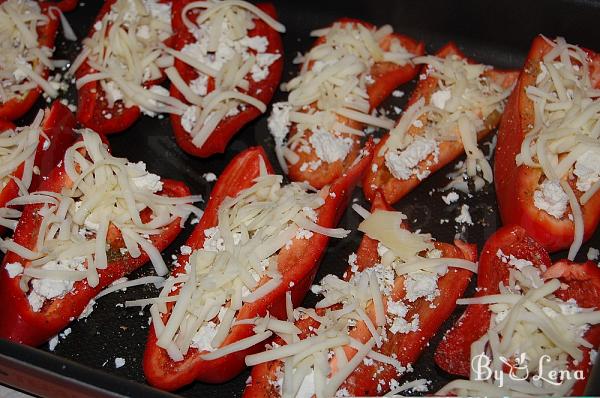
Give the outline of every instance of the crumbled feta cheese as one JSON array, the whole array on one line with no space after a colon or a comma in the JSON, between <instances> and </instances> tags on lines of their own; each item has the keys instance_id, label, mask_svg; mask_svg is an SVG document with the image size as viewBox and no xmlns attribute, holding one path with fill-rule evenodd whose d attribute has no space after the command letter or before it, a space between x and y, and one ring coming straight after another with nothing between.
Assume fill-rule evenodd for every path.
<instances>
[{"instance_id":1,"label":"crumbled feta cheese","mask_svg":"<svg viewBox=\"0 0 600 398\"><path fill-rule=\"evenodd\" d=\"M447 89L445 90L439 90L432 94L431 99L431 104L432 104L436 107L443 110L445 107L446 102L451 98L451 91Z\"/></svg>"},{"instance_id":2,"label":"crumbled feta cheese","mask_svg":"<svg viewBox=\"0 0 600 398\"><path fill-rule=\"evenodd\" d=\"M136 32L136 36L141 39L143 40L147 40L150 39L151 35L150 33L150 29L148 25L143 25L139 26Z\"/></svg>"},{"instance_id":3,"label":"crumbled feta cheese","mask_svg":"<svg viewBox=\"0 0 600 398\"><path fill-rule=\"evenodd\" d=\"M207 95L208 76L204 74L200 73L198 77L190 82L190 88L192 92L202 97Z\"/></svg>"},{"instance_id":4,"label":"crumbled feta cheese","mask_svg":"<svg viewBox=\"0 0 600 398\"><path fill-rule=\"evenodd\" d=\"M567 208L568 202L568 197L560 185L560 183L556 181L545 180L540 186L540 188L534 192L534 205L539 209L544 211L557 219L561 219Z\"/></svg>"},{"instance_id":5,"label":"crumbled feta cheese","mask_svg":"<svg viewBox=\"0 0 600 398\"><path fill-rule=\"evenodd\" d=\"M192 339L191 347L197 348L200 351L214 351L216 348L211 347L211 342L217 334L217 323L210 321L201 326L197 332Z\"/></svg>"},{"instance_id":6,"label":"crumbled feta cheese","mask_svg":"<svg viewBox=\"0 0 600 398\"><path fill-rule=\"evenodd\" d=\"M575 163L573 174L577 176L576 186L579 191L584 192L588 191L594 183L600 181L600 151L589 150L579 157Z\"/></svg>"},{"instance_id":7,"label":"crumbled feta cheese","mask_svg":"<svg viewBox=\"0 0 600 398\"><path fill-rule=\"evenodd\" d=\"M283 140L287 135L289 131L291 124L289 114L292 108L290 104L286 102L280 102L272 104L272 111L268 119L268 128L271 134L275 139L276 141L283 142Z\"/></svg>"},{"instance_id":8,"label":"crumbled feta cheese","mask_svg":"<svg viewBox=\"0 0 600 398\"><path fill-rule=\"evenodd\" d=\"M5 268L8 273L10 279L14 278L19 275L21 275L24 269L21 263L16 262L14 263L10 263L6 264Z\"/></svg>"},{"instance_id":9,"label":"crumbled feta cheese","mask_svg":"<svg viewBox=\"0 0 600 398\"><path fill-rule=\"evenodd\" d=\"M115 368L120 368L124 366L126 362L124 358L117 357L114 361L115 363Z\"/></svg>"},{"instance_id":10,"label":"crumbled feta cheese","mask_svg":"<svg viewBox=\"0 0 600 398\"><path fill-rule=\"evenodd\" d=\"M49 347L49 351L54 351L59 342L59 338L57 334L50 339L48 343Z\"/></svg>"},{"instance_id":11,"label":"crumbled feta cheese","mask_svg":"<svg viewBox=\"0 0 600 398\"><path fill-rule=\"evenodd\" d=\"M153 193L160 192L163 188L163 184L161 180L160 176L150 173L146 170L146 164L141 161L136 163L128 162L127 165L127 170L129 175L132 179L133 185L139 189L144 190L149 190Z\"/></svg>"},{"instance_id":12,"label":"crumbled feta cheese","mask_svg":"<svg viewBox=\"0 0 600 398\"><path fill-rule=\"evenodd\" d=\"M448 194L449 195L443 196L442 195L442 200L448 205L455 202L459 199L459 195L455 192L453 191Z\"/></svg>"},{"instance_id":13,"label":"crumbled feta cheese","mask_svg":"<svg viewBox=\"0 0 600 398\"><path fill-rule=\"evenodd\" d=\"M399 90L395 90L392 92L392 96L398 98L399 98L404 96L404 92L403 92Z\"/></svg>"},{"instance_id":14,"label":"crumbled feta cheese","mask_svg":"<svg viewBox=\"0 0 600 398\"><path fill-rule=\"evenodd\" d=\"M191 133L193 130L197 121L199 114L199 109L196 105L192 105L187 107L185 111L181 117L181 124L183 128L186 132Z\"/></svg>"},{"instance_id":15,"label":"crumbled feta cheese","mask_svg":"<svg viewBox=\"0 0 600 398\"><path fill-rule=\"evenodd\" d=\"M433 301L441 293L437 287L438 273L424 272L414 272L407 275L404 284L406 292L406 298L409 302L413 302L422 297L425 297L427 301Z\"/></svg>"},{"instance_id":16,"label":"crumbled feta cheese","mask_svg":"<svg viewBox=\"0 0 600 398\"><path fill-rule=\"evenodd\" d=\"M213 182L217 180L217 176L214 173L211 172L203 174L203 178L208 182Z\"/></svg>"},{"instance_id":17,"label":"crumbled feta cheese","mask_svg":"<svg viewBox=\"0 0 600 398\"><path fill-rule=\"evenodd\" d=\"M318 158L328 163L332 163L346 158L353 144L353 140L349 138L338 137L320 128L318 128L313 131L309 138L309 142L314 149Z\"/></svg>"},{"instance_id":18,"label":"crumbled feta cheese","mask_svg":"<svg viewBox=\"0 0 600 398\"><path fill-rule=\"evenodd\" d=\"M62 297L72 290L74 282L70 281L47 279L40 279L34 278L31 282L31 289L28 296L28 300L33 310L37 313L41 308L46 300L55 298ZM74 257L76 258L66 260L50 261L40 268L47 270L68 271L78 270L76 271L85 271L85 257Z\"/></svg>"},{"instance_id":19,"label":"crumbled feta cheese","mask_svg":"<svg viewBox=\"0 0 600 398\"><path fill-rule=\"evenodd\" d=\"M599 259L600 257L600 250L592 247L591 246L588 250L587 255L587 259L591 261L594 261Z\"/></svg>"},{"instance_id":20,"label":"crumbled feta cheese","mask_svg":"<svg viewBox=\"0 0 600 398\"><path fill-rule=\"evenodd\" d=\"M262 54L256 54L256 60L255 64L251 67L251 74L252 78L255 82L259 82L265 79L269 74L269 68L275 61L282 56L279 54L268 54L270 53Z\"/></svg>"},{"instance_id":21,"label":"crumbled feta cheese","mask_svg":"<svg viewBox=\"0 0 600 398\"><path fill-rule=\"evenodd\" d=\"M192 248L190 246L184 245L180 247L181 253L181 254L186 255L188 255L192 253Z\"/></svg>"},{"instance_id":22,"label":"crumbled feta cheese","mask_svg":"<svg viewBox=\"0 0 600 398\"><path fill-rule=\"evenodd\" d=\"M467 204L463 204L461 208L461 211L460 215L455 218L455 221L462 224L473 225L472 219L470 214L469 211L469 207Z\"/></svg>"},{"instance_id":23,"label":"crumbled feta cheese","mask_svg":"<svg viewBox=\"0 0 600 398\"><path fill-rule=\"evenodd\" d=\"M390 327L390 332L394 334L399 333L405 333L414 332L419 329L419 315L415 314L409 323L405 318L401 317L396 317Z\"/></svg>"},{"instance_id":24,"label":"crumbled feta cheese","mask_svg":"<svg viewBox=\"0 0 600 398\"><path fill-rule=\"evenodd\" d=\"M402 150L398 151L387 151L385 155L386 165L394 177L401 180L406 180L415 175L421 180L431 173L427 170L419 174L419 164L430 156L433 156L435 162L437 162L439 151L439 147L436 140L421 137L417 137L412 143Z\"/></svg>"}]
</instances>

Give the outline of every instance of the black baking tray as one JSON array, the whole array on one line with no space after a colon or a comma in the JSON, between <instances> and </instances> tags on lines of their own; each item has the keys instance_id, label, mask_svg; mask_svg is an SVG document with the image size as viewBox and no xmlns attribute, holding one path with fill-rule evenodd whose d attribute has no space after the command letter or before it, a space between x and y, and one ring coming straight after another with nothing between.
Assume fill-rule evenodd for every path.
<instances>
[{"instance_id":1,"label":"black baking tray","mask_svg":"<svg viewBox=\"0 0 600 398\"><path fill-rule=\"evenodd\" d=\"M327 25L341 17L354 17L377 24L391 24L396 31L424 41L428 52L434 52L451 39L469 56L501 68L520 68L532 40L538 32L550 36L563 36L570 42L600 51L600 29L596 29L600 16L600 2L589 0L515 0L505 1L459 0L383 1L274 1L281 21L288 29L284 35L285 55L284 81L288 80L298 71L292 60L298 52L305 52L311 45L310 31ZM155 296L159 292L151 286L142 286L111 294L100 299L91 315L70 325L70 332L51 353L47 344L36 349L0 340L0 382L41 396L88 397L138 396L153 397L174 396L151 388L145 383L141 363L149 321L149 312L121 306L125 300ZM162 176L185 181L195 193L207 198L213 183L208 183L202 174L210 172L218 175L235 155L249 146L264 145L275 166L273 142L267 132L265 115L243 129L230 144L224 154L205 159L191 157L179 149L172 135L168 118L143 117L125 133L109 136L114 155L145 162L149 170ZM471 196L462 194L459 202L449 205L443 204L441 188L449 182L446 175L454 169L454 163L427 179L395 207L406 214L413 228L432 233L440 241L451 241L457 233L464 239L481 245L500 225L493 186ZM360 219L349 209L341 220L341 226L354 230L348 239L332 240L323 260L316 281L328 273L341 274L345 270L347 256L357 248L361 235L355 230ZM460 307L438 332L414 366L414 372L406 375L404 380L431 379L430 394L454 378L436 367L433 361L433 352L444 333L462 312ZM241 396L249 374L247 370L228 383L217 385L195 383L178 391L180 396ZM67 16L79 38L85 37L102 2L87 0ZM464 230L453 222L464 202L469 205L474 224ZM56 54L73 60L79 49L78 45L59 40ZM394 119L393 105L403 107L414 83L398 88L407 94L401 98L393 97L384 106ZM596 365L587 390L587 395L600 395L600 367ZM163 253L168 260L184 242L193 227L188 225L176 242ZM600 231L581 250L577 260L584 261L588 246L600 247ZM134 278L152 273L150 265L129 276ZM354 192L354 200L367 207L361 189ZM310 292L303 304L307 306L315 305L316 299ZM116 369L114 361L117 357L125 359L125 366ZM65 97L76 103L72 87ZM35 110L20 122L25 123L31 120ZM286 96L279 91L274 100L282 100ZM469 294L473 293L474 283L470 283ZM566 257L565 253L557 253L556 258Z\"/></svg>"}]
</instances>

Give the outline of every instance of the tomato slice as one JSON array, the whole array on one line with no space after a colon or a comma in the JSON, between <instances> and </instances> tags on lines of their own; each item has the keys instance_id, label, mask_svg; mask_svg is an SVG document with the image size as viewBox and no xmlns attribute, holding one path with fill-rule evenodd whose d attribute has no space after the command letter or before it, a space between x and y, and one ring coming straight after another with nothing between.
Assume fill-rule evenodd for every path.
<instances>
[{"instance_id":1,"label":"tomato slice","mask_svg":"<svg viewBox=\"0 0 600 398\"><path fill-rule=\"evenodd\" d=\"M390 203L395 203L419 185L422 181L415 175L405 180L400 180L394 177L387 167L384 156L379 156L379 153L389 138L389 132L382 139L378 145L372 165L365 175L363 183L363 191L368 200L372 200L378 190L382 189L386 200ZM428 166L423 161L419 167L421 172L428 170L433 173L451 162L464 153L464 148L461 141L444 141L439 143L439 150L438 161L434 163L432 155L427 161L432 164ZM438 77L428 76L423 80L419 80L416 87L409 100L407 107L415 103L423 97L428 104L432 95L438 88ZM503 87L510 87L517 80L517 71L503 71L495 69L490 69L485 72L486 76L498 83ZM435 54L442 59L454 54L472 64L476 62L466 57L458 48L455 43L450 42ZM492 132L500 120L499 112L493 112L484 122L484 128L478 132L478 139L482 139Z\"/></svg>"},{"instance_id":2,"label":"tomato slice","mask_svg":"<svg viewBox=\"0 0 600 398\"><path fill-rule=\"evenodd\" d=\"M535 119L533 103L524 92L527 86L534 85L540 70L540 60L552 48L541 35L534 39L524 67L516 87L509 98L508 103L499 128L494 168L494 177L501 218L505 225L516 224L523 226L531 236L551 252L568 248L574 240L574 223L565 216L560 220L537 208L534 204L533 196L539 185L542 174L541 169L529 167L525 165L517 166L515 158L521 151L521 145ZM600 192L596 192L586 204L581 206L584 224L584 241L590 238L600 222ZM600 66L600 55L585 49L589 57L592 82L596 88L600 88L600 80L598 73ZM578 189L572 189L578 198L582 195Z\"/></svg>"},{"instance_id":3,"label":"tomato slice","mask_svg":"<svg viewBox=\"0 0 600 398\"><path fill-rule=\"evenodd\" d=\"M245 109L235 115L224 118L216 127L201 147L196 146L192 141L192 136L182 127L180 115L171 114L171 123L177 144L186 152L194 156L205 157L224 152L227 145L236 133L247 124L261 115L260 110L248 104ZM270 102L281 79L283 68L283 46L280 34L265 23L261 18L254 19L255 27L247 33L249 37L261 36L266 38L268 42L266 53L278 54L282 56L271 64L268 75L260 83L248 78L250 84L248 89L242 91L266 104ZM194 0L174 1L172 15L176 41L174 46L178 51L187 44L195 42L195 38L183 23L181 15L183 8ZM179 60L175 60L175 65L180 75L187 84L199 76L195 69ZM257 7L275 19L277 19L276 11L273 5L269 3L258 3ZM184 103L188 103L183 94L171 83L170 94ZM206 90L210 92L214 90L214 79L209 77Z\"/></svg>"}]
</instances>

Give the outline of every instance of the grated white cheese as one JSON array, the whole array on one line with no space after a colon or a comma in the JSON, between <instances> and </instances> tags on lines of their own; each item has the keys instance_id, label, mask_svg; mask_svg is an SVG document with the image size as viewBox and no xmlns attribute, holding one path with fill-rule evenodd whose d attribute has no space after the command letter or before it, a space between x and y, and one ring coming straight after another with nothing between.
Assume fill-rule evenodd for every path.
<instances>
[{"instance_id":1,"label":"grated white cheese","mask_svg":"<svg viewBox=\"0 0 600 398\"><path fill-rule=\"evenodd\" d=\"M57 18L54 12L43 13L38 2L30 0L7 0L0 4L0 51L0 64L3 68L0 72L0 103L5 103L13 99L21 99L32 89L40 88L50 97L58 96L58 91L46 80L47 70L56 68L52 58L54 49L39 45L38 29L42 29L53 19Z\"/></svg>"},{"instance_id":2,"label":"grated white cheese","mask_svg":"<svg viewBox=\"0 0 600 398\"><path fill-rule=\"evenodd\" d=\"M276 151L282 167L286 170L288 165L297 163L301 152L314 152L320 161L328 163L338 161L342 155L346 157L348 153L333 147L329 149L337 155L333 156L326 150L315 146L313 141L319 136L325 134L331 135L333 140L346 140L351 145L364 135L363 129L368 126L390 129L393 124L389 119L372 113L367 87L375 81L369 73L374 64L387 61L399 65L405 65L414 57L402 45L398 39L390 35L392 32L388 25L377 29L369 29L360 24L348 23L334 23L331 27L317 31L324 41L302 56L303 64L299 75L283 85L282 89L289 92L287 101L274 106L269 127L271 134L275 137ZM305 162L303 170L316 169L315 165L308 166ZM312 151L308 144L311 139Z\"/></svg>"},{"instance_id":3,"label":"grated white cheese","mask_svg":"<svg viewBox=\"0 0 600 398\"><path fill-rule=\"evenodd\" d=\"M190 204L200 197L165 197L154 194L163 189L159 177L147 172L143 162L131 163L124 159L112 156L94 131L85 129L79 131L83 139L67 149L63 160L66 176L72 183L60 192L38 192L15 199L8 204L41 204L38 214L42 219L33 253L29 255L23 246L15 244L12 251L31 260L26 265L21 278L21 287L27 294L33 310L38 312L47 300L63 297L72 291L74 282L86 279L90 286L95 287L99 282L98 269L105 269L108 265L108 243L109 227L114 226L121 232L128 254L135 258L140 257L142 250L149 256L157 271L164 275L167 269L158 251L151 242L150 236L160 234L164 227L179 219L182 224L192 212L198 215L202 212ZM139 213L147 208L153 212L149 221L143 222Z\"/></svg>"},{"instance_id":4,"label":"grated white cheese","mask_svg":"<svg viewBox=\"0 0 600 398\"><path fill-rule=\"evenodd\" d=\"M581 48L568 44L563 38L559 37L553 41L543 38L550 49L542 58L535 84L526 87L525 92L533 105L534 121L526 135L521 146L521 151L516 157L516 164L542 169L542 184L534 197L534 204L560 220L565 216L566 204L570 203L571 211L566 217L571 217L575 228L574 238L567 257L572 261L582 245L584 226L581 208L600 188L599 166L600 150L598 129L600 128L600 96L591 81L592 70L588 56ZM583 193L578 199L567 181L576 176L576 189ZM546 195L543 185L548 180L553 186L554 193ZM560 183L563 192L558 191L556 183Z\"/></svg>"},{"instance_id":5,"label":"grated white cheese","mask_svg":"<svg viewBox=\"0 0 600 398\"><path fill-rule=\"evenodd\" d=\"M127 107L138 106L146 114L152 116L165 112L181 115L186 111L186 105L174 98L164 88L151 84L163 76L163 69L173 66L173 57L168 52L163 42L172 34L171 19L171 2L160 2L156 0L117 0L112 5L110 11L103 16L102 20L95 23L92 36L84 39L81 53L77 57L72 64L69 73L74 74L84 65L88 65L92 71L78 77L76 83L78 89L89 82L99 82L108 104L109 110L104 116L110 119L115 108L122 106Z\"/></svg>"},{"instance_id":6,"label":"grated white cheese","mask_svg":"<svg viewBox=\"0 0 600 398\"><path fill-rule=\"evenodd\" d=\"M244 1L225 0L221 2L193 2L182 8L182 19L196 40L185 45L180 51L170 51L170 53L194 69L198 76L189 83L185 82L173 67L166 71L176 88L183 93L190 106L185 112L182 122L183 129L191 135L193 144L199 147L203 145L221 120L239 114L239 107L249 105L257 108L264 113L267 106L255 97L260 93L247 92L250 84L263 81L270 73L272 65L281 58L281 54L267 52L270 44L265 36L248 36L249 32L254 29L258 20L262 20L275 30L282 32L285 28L252 5ZM204 9L193 23L188 17L188 12ZM208 93L208 81L214 82L214 89Z\"/></svg>"},{"instance_id":7,"label":"grated white cheese","mask_svg":"<svg viewBox=\"0 0 600 398\"><path fill-rule=\"evenodd\" d=\"M429 99L421 98L409 107L391 131L388 139L377 155L385 157L387 167L395 178L405 180L415 175L420 179L426 178L430 173L427 167L438 162L438 146L444 142L461 141L467 154L466 169L468 176L476 177L479 169L486 181L491 182L493 177L491 167L477 144L477 133L485 128L485 122L493 114L503 112L506 99L512 90L501 86L485 73L490 67L480 64L471 64L455 55L450 55L445 58L430 56L416 57L414 63L427 65L427 74L437 79L438 90L433 93ZM433 160L427 158L434 153ZM420 167L426 168L423 172L419 171ZM409 159L401 159L402 155Z\"/></svg>"},{"instance_id":8,"label":"grated white cheese","mask_svg":"<svg viewBox=\"0 0 600 398\"><path fill-rule=\"evenodd\" d=\"M462 224L473 225L472 219L470 214L469 211L469 207L466 203L461 206L461 211L459 215L455 219L456 223Z\"/></svg>"},{"instance_id":9,"label":"grated white cheese","mask_svg":"<svg viewBox=\"0 0 600 398\"><path fill-rule=\"evenodd\" d=\"M439 391L439 395L455 394L460 396L501 395L521 395L525 392L531 396L568 396L576 380L573 370L569 370L568 361L581 361L583 356L580 346L591 346L583 337L589 326L600 323L600 311L590 308L580 308L574 300L563 301L553 294L562 287L559 279L542 280L540 270L530 261L506 255L500 249L496 255L504 262L512 263L515 267L509 269L508 283L500 282L498 294L458 300L458 304L487 304L493 315L487 333L471 345L471 357L475 362L484 352L489 360L489 366L494 369L500 369L506 364L513 363L515 375L511 376L504 374L504 386L498 386L500 380L497 376L482 380L477 377L476 368L471 374L471 380L453 381ZM558 369L563 373L562 380L558 380L550 374ZM554 380L552 384L539 380Z\"/></svg>"},{"instance_id":10,"label":"grated white cheese","mask_svg":"<svg viewBox=\"0 0 600 398\"><path fill-rule=\"evenodd\" d=\"M173 360L179 360L183 357L172 353L184 354L191 348L211 352L211 359L244 349L261 341L271 334L255 328L255 334L245 341L239 341L225 347L220 347L230 330L239 311L245 303L259 300L281 285L283 278L279 271L277 260L279 251L287 249L293 239L309 239L316 233L337 237L347 236L348 231L321 227L318 223L317 211L324 203L321 192L308 192L305 184L294 183L282 186L282 176L263 174L254 181L254 185L223 201L218 209L218 225L204 230L205 239L201 248L189 248L184 251L192 253L185 268L186 281L181 284L176 303L164 329L157 329L158 345L167 349ZM164 306L160 311L154 310L153 317L155 328L159 328L160 312L167 312ZM165 287L161 296L170 293L171 287Z\"/></svg>"},{"instance_id":11,"label":"grated white cheese","mask_svg":"<svg viewBox=\"0 0 600 398\"><path fill-rule=\"evenodd\" d=\"M309 318L314 319L319 325L307 328L309 333L301 338L299 329L285 337L286 345L274 345L264 352L247 356L246 365L251 366L268 361L281 360L281 367L276 380L271 382L283 396L348 396L348 390L340 387L346 378L360 366L372 366L376 362L394 367L398 375L402 375L410 365L400 363L393 354L389 356L383 354L390 334L406 334L419 330L419 314L410 315L421 302L416 300L432 301L440 294L437 284L438 278L447 271L447 267L432 267L426 260L440 257L439 250L433 248L430 237L413 233L410 239L421 242L421 247L432 248L414 251L414 243L404 235L395 239L386 238L386 242L398 240L393 246L399 253L413 253L408 262L383 244L378 242L378 251L382 257L381 263L358 272L356 253L347 259L352 273L348 280L343 280L333 275L324 276L319 285L312 286L312 291L323 296L314 309L299 308L294 311L296 321L304 322ZM405 218L402 214L390 212L368 214L362 229L370 236L386 236L395 233L379 221L391 218L395 223ZM368 342L355 340L359 337L354 331L366 327L371 335ZM399 270L410 264L414 265L415 272ZM392 299L405 287L406 295L399 299ZM292 330L294 326L289 315L286 330ZM253 322L258 326L265 322L267 318L259 318ZM396 282L401 275L405 278L403 286ZM397 388L400 384L389 382L389 389ZM402 250L398 246L404 243L407 247ZM380 228L379 234L372 230Z\"/></svg>"}]
</instances>

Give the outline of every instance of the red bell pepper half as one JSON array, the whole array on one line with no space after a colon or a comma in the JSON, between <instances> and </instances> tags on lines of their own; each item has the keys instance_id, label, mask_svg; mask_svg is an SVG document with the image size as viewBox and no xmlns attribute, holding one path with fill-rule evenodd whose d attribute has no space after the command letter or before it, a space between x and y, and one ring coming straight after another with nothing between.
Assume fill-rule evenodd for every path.
<instances>
[{"instance_id":1,"label":"red bell pepper half","mask_svg":"<svg viewBox=\"0 0 600 398\"><path fill-rule=\"evenodd\" d=\"M58 7L62 12L68 12L74 10L77 6L79 2L79 0L60 0L58 1L50 1L49 3L54 6Z\"/></svg>"},{"instance_id":2,"label":"red bell pepper half","mask_svg":"<svg viewBox=\"0 0 600 398\"><path fill-rule=\"evenodd\" d=\"M102 290L116 280L139 268L149 260L149 256L143 251L139 257L133 259L128 252L122 254L120 249L126 247L119 230L111 224L106 243L110 246L107 251L108 267L98 270L99 282L96 287L90 287L85 279L74 283L72 290L63 297L46 301L38 313L33 311L29 303L27 294L20 289L20 275L11 279L5 269L6 264L18 262L27 268L27 261L13 252L6 253L0 272L0 302L7 303L0 312L0 337L19 343L35 346L42 344L64 328L82 313L90 301ZM29 249L34 249L42 219L37 213L42 206L37 204L25 207L14 234L13 241ZM58 192L72 184L62 164L56 167L40 185L39 190ZM162 233L149 237L153 246L162 251L175 239L182 229L179 218L164 227ZM182 182L164 179L161 195L171 197L182 197L190 195L188 187ZM143 222L149 222L151 215L150 209L145 209L139 214Z\"/></svg>"},{"instance_id":3,"label":"red bell pepper half","mask_svg":"<svg viewBox=\"0 0 600 398\"><path fill-rule=\"evenodd\" d=\"M244 126L261 115L260 111L253 106L248 106L235 115L224 118L216 127L201 147L196 146L192 141L192 136L182 127L180 115L171 114L171 123L177 144L186 152L194 156L205 157L224 152L227 145L236 133ZM248 89L241 92L255 98L266 104L270 102L280 82L283 69L283 46L280 34L259 18L254 18L255 27L247 33L249 37L262 36L268 40L267 53L282 55L269 66L269 73L263 80L256 82L252 79L247 79L250 83ZM194 0L174 0L172 11L172 21L175 39L174 48L179 51L187 44L195 42L195 38L182 21L182 9ZM195 69L176 58L175 66L183 80L188 83L197 78L198 74ZM257 7L273 18L277 19L275 7L269 3L258 3ZM185 97L172 83L170 92L172 96L187 104ZM207 94L215 89L215 78L209 77L207 84Z\"/></svg>"},{"instance_id":4,"label":"red bell pepper half","mask_svg":"<svg viewBox=\"0 0 600 398\"><path fill-rule=\"evenodd\" d=\"M78 122L82 125L102 134L111 134L121 132L125 130L135 123L141 114L141 109L135 105L127 108L122 100L116 101L111 109L106 98L106 94L98 80L91 82L87 83L78 89L78 105L76 117ZM102 20L106 14L108 14L116 0L106 0L99 12L95 20L97 22ZM95 70L85 61L77 70L75 74L77 79L91 73L95 73ZM158 84L164 80L164 76L159 79L143 83L148 87ZM90 37L94 34L95 29L93 25L88 36ZM168 2L167 0L160 0L161 3ZM108 119L105 115L110 115ZM170 37L167 42L171 41Z\"/></svg>"},{"instance_id":5,"label":"red bell pepper half","mask_svg":"<svg viewBox=\"0 0 600 398\"><path fill-rule=\"evenodd\" d=\"M519 259L531 261L535 266L544 266L549 267L542 277L546 279L558 278L567 287L556 290L555 295L562 300L574 299L580 307L600 309L600 268L591 261L581 264L577 264L564 259L553 265L547 251L520 226L508 226L500 229L487 240L480 257L476 297L498 294L500 282L507 285L509 277L509 266L496 255L500 249L507 256L512 255ZM435 363L447 373L468 377L471 369L471 345L487 332L492 313L486 304L470 304L451 330L447 333L435 352ZM570 370L581 369L586 377L590 372L589 349L581 346L585 358L578 365L570 364ZM594 324L584 336L595 347L600 346L600 326ZM587 380L580 380L574 385L571 395L582 395Z\"/></svg>"},{"instance_id":6,"label":"red bell pepper half","mask_svg":"<svg viewBox=\"0 0 600 398\"><path fill-rule=\"evenodd\" d=\"M151 385L166 390L176 390L196 380L211 383L221 383L229 380L241 372L245 367L245 356L262 350L263 343L213 360L203 360L200 356L204 353L191 348L182 361L176 362L171 359L166 351L157 345L157 336L151 327L144 355L143 365L146 378ZM267 312L276 317L281 318L285 317L285 292L291 290L293 304L298 305L310 287L328 243L329 237L316 233L309 239L294 239L290 247L282 249L277 256L278 270L284 278L278 288L253 303L245 303L236 316L236 320L265 316ZM234 197L241 191L252 186L255 178L259 176L261 160L266 164L268 172L272 174L272 168L263 149L258 146L246 150L235 157L220 176L212 192L200 222L186 243L193 250L203 247L205 236L203 231L217 225L217 212L223 200L227 197ZM334 227L343 213L355 186L370 161L373 145L368 145L369 153L332 184L324 205L316 210L319 225L326 227ZM251 325L235 325L225 339L222 346L231 344L254 334ZM174 274L185 272L185 265L189 260L189 255L182 255L177 259L180 266L173 270ZM167 321L170 313L163 315L163 322ZM167 307L172 310L172 305Z\"/></svg>"},{"instance_id":7,"label":"red bell pepper half","mask_svg":"<svg viewBox=\"0 0 600 398\"><path fill-rule=\"evenodd\" d=\"M320 160L312 147L309 153L299 150L295 151L300 160L294 164L288 164L288 175L294 181L306 181L315 187L319 188L330 183L341 175L354 161L360 152L360 142L354 138L354 143L345 159L329 163L325 162L315 170L308 169L304 170L301 165ZM419 68L411 63L401 66L388 62L378 62L371 66L369 73L374 81L367 88L371 110L376 108L400 85L406 83L415 77ZM383 48L388 47L393 39L397 39L406 50L416 56L423 55L425 50L424 44L404 35L393 33L387 36L383 43ZM357 19L343 18L335 22L344 25L350 24L357 25L362 25L368 29L375 29L374 25ZM338 121L357 129L362 129L364 125L337 115ZM313 48L323 43L326 37L321 37L314 43ZM294 134L296 127L292 125L290 134Z\"/></svg>"},{"instance_id":8,"label":"red bell pepper half","mask_svg":"<svg viewBox=\"0 0 600 398\"><path fill-rule=\"evenodd\" d=\"M408 320L415 315L419 315L419 328L416 332L387 334L387 339L377 351L388 356L395 354L395 358L404 366L414 363L438 329L456 307L456 300L462 296L470 280L472 273L466 269L450 268L447 274L439 278L438 283L440 294L432 303L421 297L409 305ZM374 396L382 394L380 381L384 380L383 386L387 386L391 380L397 378L397 371L393 366L376 362L370 365L361 363L339 388L347 390L348 396ZM257 365L252 369L251 380L244 392L244 398L272 397L281 395L276 383L279 371L282 365L282 361L271 361ZM358 249L356 262L359 271L372 267L381 261L377 250L378 242L365 235L362 240ZM455 240L455 245L435 241L435 247L443 253L442 257L465 259L471 261L476 261L477 252L476 246ZM368 341L371 335L364 322L360 322L355 329L351 331L351 337L364 343ZM396 300L401 300L405 294L403 277L397 277L391 295ZM304 334L309 334L309 328L318 327L318 322L311 318L303 318L295 324ZM376 193L371 210L394 210L384 201L382 193ZM346 347L346 354L349 361L356 352L353 348ZM375 317L373 305L367 309L367 313L373 320ZM345 280L350 278L352 271L348 270L345 275ZM286 344L279 338L276 342L281 345Z\"/></svg>"},{"instance_id":9,"label":"red bell pepper half","mask_svg":"<svg viewBox=\"0 0 600 398\"><path fill-rule=\"evenodd\" d=\"M56 100L48 111L47 110L41 126L45 136L41 135L36 151L34 165L39 168L39 174L34 173L32 177L32 181L29 189L31 192L36 190L42 181L63 157L64 153L69 146L74 142L76 137L73 131L75 124L75 118L68 108ZM5 207L8 202L18 196L19 192L19 188L16 182L12 178L0 192L0 208ZM11 174L16 178L22 178L24 167L24 162ZM15 127L11 122L0 121L0 130L4 130L11 129ZM49 139L49 145L45 150L46 137Z\"/></svg>"},{"instance_id":10,"label":"red bell pepper half","mask_svg":"<svg viewBox=\"0 0 600 398\"><path fill-rule=\"evenodd\" d=\"M498 134L498 142L495 156L494 177L500 214L504 224L517 224L523 226L531 236L551 252L570 247L574 237L574 223L566 217L558 219L539 209L534 204L534 193L538 187L542 172L540 168L532 168L525 165L517 166L515 158L521 151L522 142L533 124L535 119L533 102L529 98L525 91L528 86L535 85L536 79L540 71L540 62L551 47L542 36L538 36L534 40L518 82L510 97L501 122ZM600 192L596 192L581 208L584 222L584 241L590 238L600 222ZM588 54L590 66L590 77L595 88L600 88L600 77L597 72L600 68L600 55L589 50L584 50ZM581 193L573 184L573 191L579 200Z\"/></svg>"},{"instance_id":11,"label":"red bell pepper half","mask_svg":"<svg viewBox=\"0 0 600 398\"><path fill-rule=\"evenodd\" d=\"M389 138L389 132L382 139L377 146L373 163L365 175L363 183L363 191L368 200L372 201L379 188L383 191L385 199L392 204L398 201L422 182L415 174L406 180L400 180L394 177L387 167L384 156L380 156L379 152ZM461 141L444 141L439 143L439 153L437 163L433 163L433 157L427 160L434 164L427 166L422 162L420 166L420 171L428 170L434 172L440 169L454 160L464 153L464 148ZM419 80L408 102L407 108L424 97L427 105L433 93L438 90L438 77L428 76L423 80ZM517 79L517 71L505 71L494 69L489 69L484 73L487 77L495 81L503 87L510 87ZM445 58L452 55L456 55L470 63L477 63L466 57L452 41L436 53L436 57ZM478 132L478 139L485 138L497 125L501 116L498 112L494 112L484 122L484 129ZM426 69L426 64L423 68L423 74Z\"/></svg>"},{"instance_id":12,"label":"red bell pepper half","mask_svg":"<svg viewBox=\"0 0 600 398\"><path fill-rule=\"evenodd\" d=\"M4 103L0 103L0 119L9 120L15 120L21 117L30 110L40 96L42 92L41 88L37 88L30 90L22 96L13 98ZM48 10L54 5L47 2L40 2L40 6L42 13L48 17L48 23L38 26L37 30L38 38L38 43L40 47L44 47L53 48L60 22L58 16ZM47 79L49 73L47 68L44 68L41 74L42 78ZM32 65L34 69L37 65Z\"/></svg>"}]
</instances>

